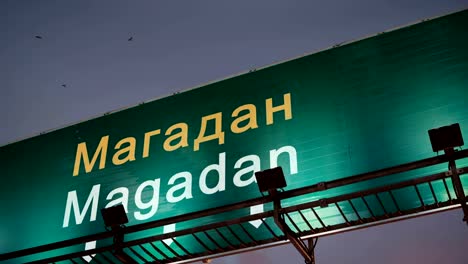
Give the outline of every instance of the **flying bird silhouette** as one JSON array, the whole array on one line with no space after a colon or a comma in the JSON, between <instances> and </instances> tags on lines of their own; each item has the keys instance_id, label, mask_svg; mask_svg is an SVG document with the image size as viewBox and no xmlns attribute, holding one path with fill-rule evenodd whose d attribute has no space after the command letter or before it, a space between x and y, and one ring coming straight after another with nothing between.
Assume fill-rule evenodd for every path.
<instances>
[{"instance_id":1,"label":"flying bird silhouette","mask_svg":"<svg viewBox=\"0 0 468 264\"><path fill-rule=\"evenodd\" d=\"M36 35L35 38L39 39L43 39L42 36L38 35Z\"/></svg>"},{"instance_id":2,"label":"flying bird silhouette","mask_svg":"<svg viewBox=\"0 0 468 264\"><path fill-rule=\"evenodd\" d=\"M128 41L133 41L133 36L129 38L128 37Z\"/></svg>"},{"instance_id":3,"label":"flying bird silhouette","mask_svg":"<svg viewBox=\"0 0 468 264\"><path fill-rule=\"evenodd\" d=\"M65 88L68 86L65 84L60 85Z\"/></svg>"}]
</instances>

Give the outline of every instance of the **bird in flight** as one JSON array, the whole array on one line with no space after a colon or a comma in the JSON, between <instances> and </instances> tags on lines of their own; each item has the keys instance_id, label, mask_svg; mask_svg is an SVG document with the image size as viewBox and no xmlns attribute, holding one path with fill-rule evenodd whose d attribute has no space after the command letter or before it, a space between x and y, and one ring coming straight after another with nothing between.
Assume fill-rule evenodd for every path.
<instances>
[{"instance_id":1,"label":"bird in flight","mask_svg":"<svg viewBox=\"0 0 468 264\"><path fill-rule=\"evenodd\" d=\"M43 39L43 37L39 35L36 35L35 38L39 39Z\"/></svg>"},{"instance_id":2,"label":"bird in flight","mask_svg":"<svg viewBox=\"0 0 468 264\"><path fill-rule=\"evenodd\" d=\"M132 35L129 39L128 37L128 41L133 41L133 37Z\"/></svg>"},{"instance_id":3,"label":"bird in flight","mask_svg":"<svg viewBox=\"0 0 468 264\"><path fill-rule=\"evenodd\" d=\"M65 84L60 85L65 88L68 86Z\"/></svg>"}]
</instances>

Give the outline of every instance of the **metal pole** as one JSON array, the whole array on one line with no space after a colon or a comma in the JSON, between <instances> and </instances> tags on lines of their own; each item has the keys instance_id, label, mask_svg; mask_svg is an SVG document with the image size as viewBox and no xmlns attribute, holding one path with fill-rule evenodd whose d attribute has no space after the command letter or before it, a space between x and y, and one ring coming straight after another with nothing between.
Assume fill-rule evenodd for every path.
<instances>
[{"instance_id":1,"label":"metal pole","mask_svg":"<svg viewBox=\"0 0 468 264\"><path fill-rule=\"evenodd\" d=\"M457 169L455 159L450 159L449 162L449 170L451 174L452 183L455 191L456 196L460 203L464 214L463 222L464 221L468 224L468 208L465 194L464 193L463 186L460 179L459 173ZM446 149L445 152L449 157L453 156L455 152L453 148L451 149Z\"/></svg>"},{"instance_id":2,"label":"metal pole","mask_svg":"<svg viewBox=\"0 0 468 264\"><path fill-rule=\"evenodd\" d=\"M313 253L310 249L310 243L308 248L305 244L289 227L286 223L284 219L283 215L280 215L281 207L281 201L277 194L278 194L277 190L270 190L269 193L273 200L274 208L274 220L277 225L283 232L292 244L304 258L306 264L315 264Z\"/></svg>"},{"instance_id":3,"label":"metal pole","mask_svg":"<svg viewBox=\"0 0 468 264\"><path fill-rule=\"evenodd\" d=\"M122 263L127 264L136 264L137 262L135 261L123 251L124 234L124 227L119 225L120 226L112 227L111 230L114 235L113 240L113 244L114 250L113 255L121 261Z\"/></svg>"}]
</instances>

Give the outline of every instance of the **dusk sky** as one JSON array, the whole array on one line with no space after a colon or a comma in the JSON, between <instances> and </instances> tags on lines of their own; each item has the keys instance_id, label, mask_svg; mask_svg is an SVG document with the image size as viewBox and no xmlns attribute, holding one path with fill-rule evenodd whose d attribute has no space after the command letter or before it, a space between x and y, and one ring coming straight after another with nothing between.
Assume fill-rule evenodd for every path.
<instances>
[{"instance_id":1,"label":"dusk sky","mask_svg":"<svg viewBox=\"0 0 468 264\"><path fill-rule=\"evenodd\" d=\"M0 124L0 146L55 129L99 116L107 112L136 105L141 102L163 97L231 76L325 49L339 43L365 38L384 31L468 8L468 0L424 0L287 1L281 0L259 1L101 1L1 0L0 5ZM320 238L316 250L317 264L335 263L467 263L465 252L468 244L468 226L464 223L461 209L361 230ZM214 259L212 263L226 264L245 263L303 263L302 258L290 244L253 252Z\"/></svg>"}]
</instances>

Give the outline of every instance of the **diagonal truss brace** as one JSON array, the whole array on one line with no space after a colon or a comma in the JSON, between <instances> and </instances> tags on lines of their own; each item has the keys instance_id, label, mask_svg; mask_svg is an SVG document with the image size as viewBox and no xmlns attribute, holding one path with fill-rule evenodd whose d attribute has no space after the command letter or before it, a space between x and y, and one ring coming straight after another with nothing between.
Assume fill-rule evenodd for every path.
<instances>
[{"instance_id":1,"label":"diagonal truss brace","mask_svg":"<svg viewBox=\"0 0 468 264\"><path fill-rule=\"evenodd\" d=\"M306 264L315 264L315 256L314 251L318 238L315 239L315 244L313 238L308 238L308 244L304 243L300 238L286 223L284 219L284 214L280 213L282 208L281 205L281 199L277 196L278 191L274 189L269 191L269 195L273 198L274 211L273 213L274 221L281 231L285 234L287 238L303 257Z\"/></svg>"}]
</instances>

